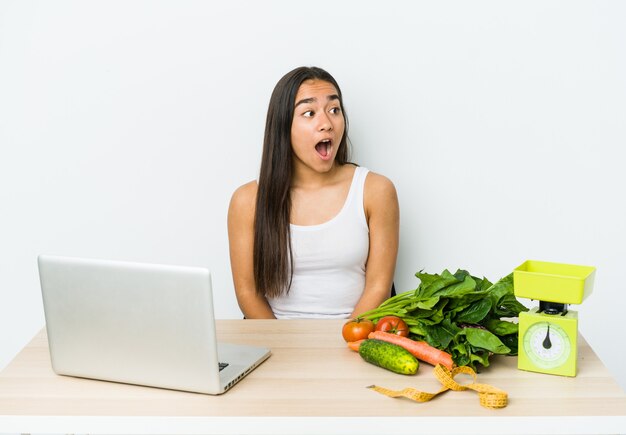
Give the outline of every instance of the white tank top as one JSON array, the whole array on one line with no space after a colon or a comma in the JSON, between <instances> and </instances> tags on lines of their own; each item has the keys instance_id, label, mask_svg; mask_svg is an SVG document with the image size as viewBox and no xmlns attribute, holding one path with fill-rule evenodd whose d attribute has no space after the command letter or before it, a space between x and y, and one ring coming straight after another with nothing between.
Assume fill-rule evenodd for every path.
<instances>
[{"instance_id":1,"label":"white tank top","mask_svg":"<svg viewBox=\"0 0 626 435\"><path fill-rule=\"evenodd\" d=\"M364 289L365 283L365 268L369 250L369 231L365 215L363 203L364 184L369 169L356 167L346 200L340 212L330 220L322 224L309 226L290 225L293 262L294 266L292 284L288 294L275 298L267 298L276 318L347 318L352 312Z\"/></svg>"}]
</instances>

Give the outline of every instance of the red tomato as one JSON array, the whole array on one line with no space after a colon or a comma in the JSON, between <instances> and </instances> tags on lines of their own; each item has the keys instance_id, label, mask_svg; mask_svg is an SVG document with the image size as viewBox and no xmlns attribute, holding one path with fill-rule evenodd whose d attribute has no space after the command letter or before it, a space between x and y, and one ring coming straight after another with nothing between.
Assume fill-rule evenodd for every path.
<instances>
[{"instance_id":1,"label":"red tomato","mask_svg":"<svg viewBox=\"0 0 626 435\"><path fill-rule=\"evenodd\" d=\"M407 325L400 317L394 316L385 316L377 322L375 330L377 331L381 331L390 333L405 337L408 337L410 331Z\"/></svg>"},{"instance_id":2,"label":"red tomato","mask_svg":"<svg viewBox=\"0 0 626 435\"><path fill-rule=\"evenodd\" d=\"M352 319L347 322L343 325L342 333L343 337L346 342L352 342L363 339L367 339L369 334L374 331L374 325L371 320L363 319Z\"/></svg>"}]
</instances>

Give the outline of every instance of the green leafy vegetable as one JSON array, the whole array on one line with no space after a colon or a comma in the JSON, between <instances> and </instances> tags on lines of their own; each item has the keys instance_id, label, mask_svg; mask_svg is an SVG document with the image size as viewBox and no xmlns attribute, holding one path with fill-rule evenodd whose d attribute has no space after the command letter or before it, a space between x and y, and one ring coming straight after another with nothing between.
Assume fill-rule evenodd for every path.
<instances>
[{"instance_id":1,"label":"green leafy vegetable","mask_svg":"<svg viewBox=\"0 0 626 435\"><path fill-rule=\"evenodd\" d=\"M513 290L513 274L506 276L493 284L488 279L474 277L464 270L459 269L453 274L446 270L439 274L417 272L416 277L420 279L420 286L413 291L401 293L385 301L377 308L365 313L361 316L375 321L387 315L394 315L402 318L408 324L412 339L427 341L431 345L451 354L456 365L468 365L475 369L478 363L487 368L491 354L517 355L518 347L518 324L510 320L528 309L516 299Z\"/></svg>"},{"instance_id":2,"label":"green leafy vegetable","mask_svg":"<svg viewBox=\"0 0 626 435\"><path fill-rule=\"evenodd\" d=\"M466 308L461 311L454 317L457 322L467 323L471 323L475 324L480 322L488 315L491 310L492 306L492 302L489 298L485 298L474 302Z\"/></svg>"},{"instance_id":3,"label":"green leafy vegetable","mask_svg":"<svg viewBox=\"0 0 626 435\"><path fill-rule=\"evenodd\" d=\"M466 328L459 332L467 337L467 341L474 347L484 349L497 354L508 354L511 350L506 346L505 346L497 336L485 329L475 328Z\"/></svg>"}]
</instances>

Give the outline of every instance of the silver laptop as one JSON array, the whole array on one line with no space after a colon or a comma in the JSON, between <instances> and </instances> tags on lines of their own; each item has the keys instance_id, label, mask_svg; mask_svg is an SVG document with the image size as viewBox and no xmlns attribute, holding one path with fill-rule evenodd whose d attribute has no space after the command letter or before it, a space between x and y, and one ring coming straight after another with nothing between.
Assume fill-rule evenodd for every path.
<instances>
[{"instance_id":1,"label":"silver laptop","mask_svg":"<svg viewBox=\"0 0 626 435\"><path fill-rule=\"evenodd\" d=\"M146 264L40 255L38 263L52 367L57 374L209 394L222 394L270 356L269 349L244 345L217 343L216 336L210 271L203 268Z\"/></svg>"}]
</instances>

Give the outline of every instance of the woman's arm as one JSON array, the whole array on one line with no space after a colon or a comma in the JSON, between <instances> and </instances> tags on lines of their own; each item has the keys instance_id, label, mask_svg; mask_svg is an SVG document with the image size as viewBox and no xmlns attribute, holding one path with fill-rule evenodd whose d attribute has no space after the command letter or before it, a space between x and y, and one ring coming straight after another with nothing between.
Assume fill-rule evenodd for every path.
<instances>
[{"instance_id":1,"label":"woman's arm","mask_svg":"<svg viewBox=\"0 0 626 435\"><path fill-rule=\"evenodd\" d=\"M383 301L389 297L395 270L399 241L399 208L397 194L393 183L384 176L370 172L366 178L364 194L364 207L369 229L370 244L368 258L366 266L366 278L364 292L350 317L353 318L364 312L378 307Z\"/></svg>"},{"instance_id":2,"label":"woman's arm","mask_svg":"<svg viewBox=\"0 0 626 435\"><path fill-rule=\"evenodd\" d=\"M257 294L253 271L254 222L257 185L254 181L242 186L234 192L230 204L228 214L228 231L231 267L236 296L240 308L246 318L251 319L258 319L262 318L271 319L275 317L266 298Z\"/></svg>"}]
</instances>

